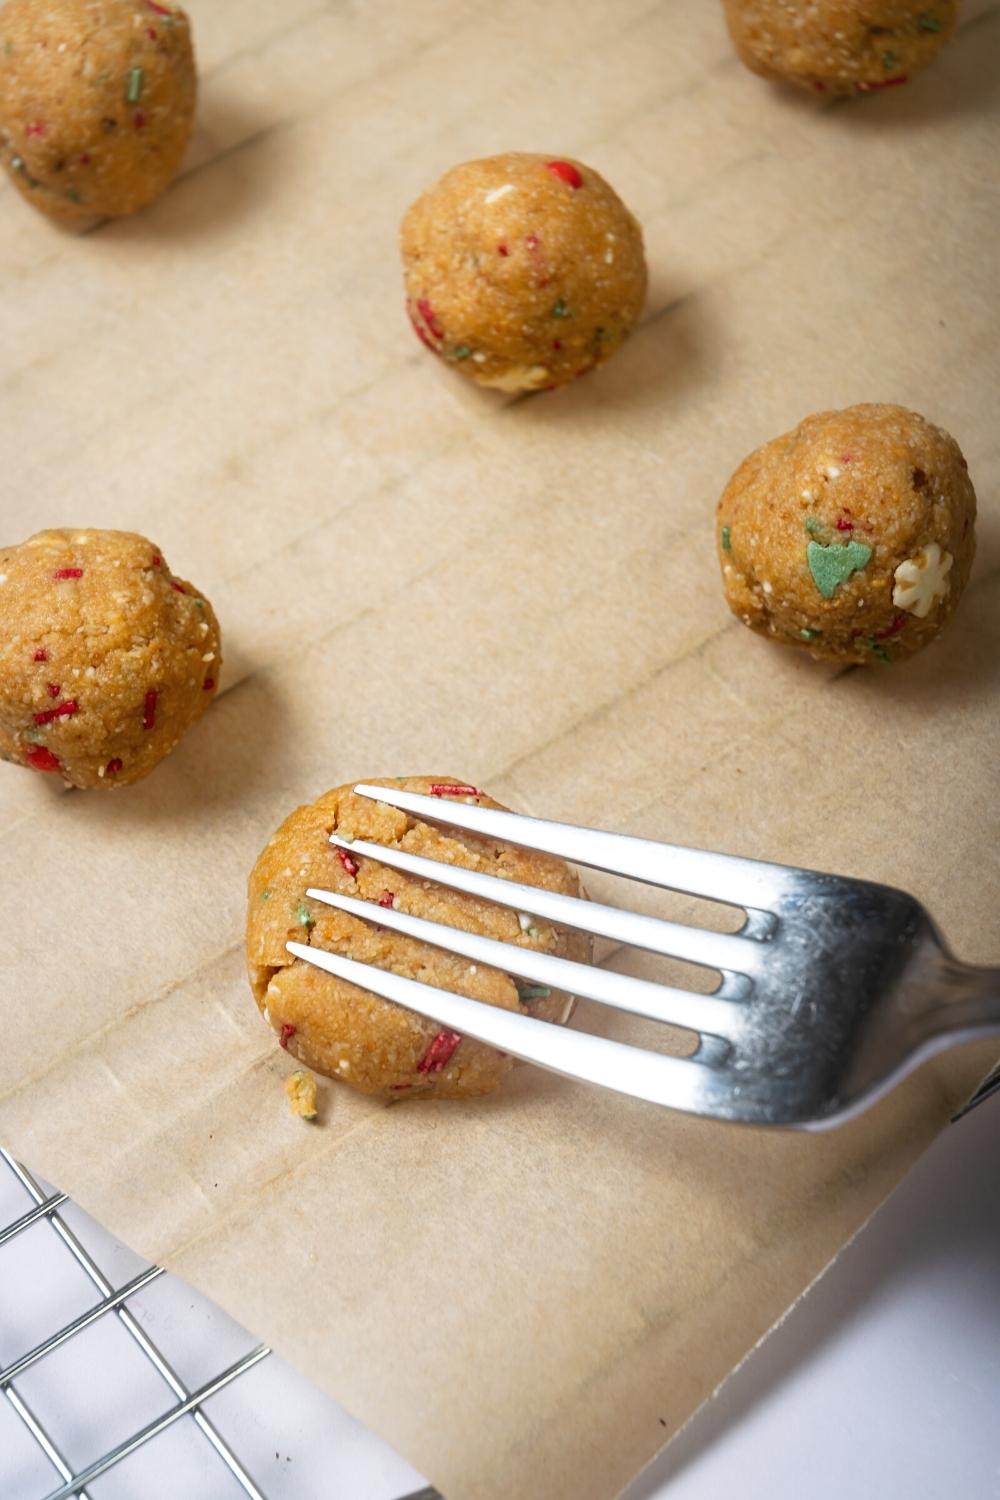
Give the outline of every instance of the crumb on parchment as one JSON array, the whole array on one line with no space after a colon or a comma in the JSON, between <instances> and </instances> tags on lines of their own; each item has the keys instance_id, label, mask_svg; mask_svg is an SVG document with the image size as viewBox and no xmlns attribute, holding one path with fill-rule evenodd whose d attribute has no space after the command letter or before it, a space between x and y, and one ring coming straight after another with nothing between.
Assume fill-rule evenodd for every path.
<instances>
[{"instance_id":1,"label":"crumb on parchment","mask_svg":"<svg viewBox=\"0 0 1000 1500\"><path fill-rule=\"evenodd\" d=\"M314 1119L317 1115L317 1085L315 1076L306 1070L297 1070L286 1079L285 1089L291 1111L294 1115L307 1119Z\"/></svg>"}]
</instances>

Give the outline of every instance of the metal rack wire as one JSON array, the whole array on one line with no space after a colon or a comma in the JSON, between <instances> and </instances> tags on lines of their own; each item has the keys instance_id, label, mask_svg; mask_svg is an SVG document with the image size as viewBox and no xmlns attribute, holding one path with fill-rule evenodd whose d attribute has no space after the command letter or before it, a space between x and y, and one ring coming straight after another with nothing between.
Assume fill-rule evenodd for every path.
<instances>
[{"instance_id":1,"label":"metal rack wire","mask_svg":"<svg viewBox=\"0 0 1000 1500\"><path fill-rule=\"evenodd\" d=\"M262 1343L197 1388L190 1391L126 1305L130 1299L164 1274L163 1268L152 1265L116 1290L59 1212L69 1202L66 1193L46 1195L30 1173L0 1146L0 1159L32 1198L34 1206L0 1230L0 1248L41 1220L46 1221L96 1288L100 1299L91 1307L0 1370L0 1392L43 1451L62 1482L38 1500L94 1500L87 1488L101 1475L185 1417L190 1417L250 1500L267 1499L202 1409L203 1403L267 1358L271 1351ZM176 1398L164 1412L76 1473L65 1459L52 1435L46 1430L15 1387L14 1381L52 1352L108 1314L116 1316ZM429 1487L401 1500L443 1500L437 1491Z\"/></svg>"}]
</instances>

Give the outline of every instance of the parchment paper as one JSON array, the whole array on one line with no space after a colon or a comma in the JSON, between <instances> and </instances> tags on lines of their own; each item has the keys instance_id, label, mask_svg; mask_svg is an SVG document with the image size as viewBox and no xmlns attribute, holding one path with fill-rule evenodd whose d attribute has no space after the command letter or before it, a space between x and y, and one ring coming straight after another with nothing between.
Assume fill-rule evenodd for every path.
<instances>
[{"instance_id":1,"label":"parchment paper","mask_svg":"<svg viewBox=\"0 0 1000 1500\"><path fill-rule=\"evenodd\" d=\"M773 90L738 66L709 0L507 0L318 4L313 0L220 0L192 7L204 82L198 135L184 179L147 215L73 238L0 190L2 523L6 541L51 524L141 529L215 602L228 658L222 699L150 782L112 797L59 792L43 779L0 766L4 949L0 1139L142 1251L190 1278L392 1441L454 1500L607 1500L649 1459L864 1221L996 1056L982 1045L926 1068L871 1114L826 1137L761 1133L693 1121L522 1068L504 1096L470 1106L385 1107L326 1085L318 1128L289 1117L280 1081L291 1065L252 1007L242 971L243 882L257 851L289 808L350 777L428 772L469 777L522 810L891 881L925 900L962 957L997 962L998 499L996 113L999 7L970 4L954 44L914 86L832 107ZM873 399L908 403L949 427L963 444L982 504L977 567L966 600L940 644L907 666L839 674L753 639L724 609L711 540L713 502L743 453L816 409ZM605 371L561 393L506 403L471 391L427 357L403 321L394 235L402 209L454 161L507 148L578 154L606 174L645 225L653 286L643 329ZM643 1028L584 1007L578 1024L638 1037ZM655 909L697 916L693 903L656 898Z\"/></svg>"}]
</instances>

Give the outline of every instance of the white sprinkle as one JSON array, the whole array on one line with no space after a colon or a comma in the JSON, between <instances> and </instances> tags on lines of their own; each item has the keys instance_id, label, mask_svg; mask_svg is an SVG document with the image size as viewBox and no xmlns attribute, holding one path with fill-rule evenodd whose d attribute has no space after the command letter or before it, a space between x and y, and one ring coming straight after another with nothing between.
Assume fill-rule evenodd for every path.
<instances>
[{"instance_id":1,"label":"white sprinkle","mask_svg":"<svg viewBox=\"0 0 1000 1500\"><path fill-rule=\"evenodd\" d=\"M477 973L477 965L470 965L468 969L468 973L474 975Z\"/></svg>"},{"instance_id":2,"label":"white sprinkle","mask_svg":"<svg viewBox=\"0 0 1000 1500\"><path fill-rule=\"evenodd\" d=\"M486 362L487 356L484 352L478 351L472 354L473 361L478 364L482 364Z\"/></svg>"},{"instance_id":3,"label":"white sprinkle","mask_svg":"<svg viewBox=\"0 0 1000 1500\"><path fill-rule=\"evenodd\" d=\"M496 201L510 192L514 190L514 184L508 183L500 187L493 190L485 196L484 203L490 204Z\"/></svg>"},{"instance_id":4,"label":"white sprinkle","mask_svg":"<svg viewBox=\"0 0 1000 1500\"><path fill-rule=\"evenodd\" d=\"M347 1073L350 1071L350 1065L349 1061L345 1059L341 1059L338 1063L338 1069L340 1072Z\"/></svg>"},{"instance_id":5,"label":"white sprinkle","mask_svg":"<svg viewBox=\"0 0 1000 1500\"><path fill-rule=\"evenodd\" d=\"M814 498L814 492L810 489L806 489L801 492L801 498L806 501L811 502Z\"/></svg>"},{"instance_id":6,"label":"white sprinkle","mask_svg":"<svg viewBox=\"0 0 1000 1500\"><path fill-rule=\"evenodd\" d=\"M8 575L4 574L0 574L0 584L6 583Z\"/></svg>"},{"instance_id":7,"label":"white sprinkle","mask_svg":"<svg viewBox=\"0 0 1000 1500\"><path fill-rule=\"evenodd\" d=\"M262 1012L264 1020L270 1025L270 1015L268 1007L265 1005Z\"/></svg>"},{"instance_id":8,"label":"white sprinkle","mask_svg":"<svg viewBox=\"0 0 1000 1500\"><path fill-rule=\"evenodd\" d=\"M834 465L828 465L826 469L826 473L829 478L834 478L839 477L841 472L840 468Z\"/></svg>"},{"instance_id":9,"label":"white sprinkle","mask_svg":"<svg viewBox=\"0 0 1000 1500\"><path fill-rule=\"evenodd\" d=\"M213 652L203 653L201 660L206 663L209 663L215 659L215 653Z\"/></svg>"},{"instance_id":10,"label":"white sprinkle","mask_svg":"<svg viewBox=\"0 0 1000 1500\"><path fill-rule=\"evenodd\" d=\"M773 591L772 584L768 581L764 581L762 585L763 591L766 594L770 595Z\"/></svg>"},{"instance_id":11,"label":"white sprinkle","mask_svg":"<svg viewBox=\"0 0 1000 1500\"><path fill-rule=\"evenodd\" d=\"M518 918L519 924L522 931L528 931L532 925L532 918L527 914L523 912L518 912Z\"/></svg>"}]
</instances>

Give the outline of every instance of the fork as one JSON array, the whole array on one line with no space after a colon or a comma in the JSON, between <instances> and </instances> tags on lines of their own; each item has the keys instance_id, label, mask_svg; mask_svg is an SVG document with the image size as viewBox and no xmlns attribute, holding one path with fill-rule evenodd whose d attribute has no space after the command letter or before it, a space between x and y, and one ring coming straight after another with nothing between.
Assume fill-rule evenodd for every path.
<instances>
[{"instance_id":1,"label":"fork","mask_svg":"<svg viewBox=\"0 0 1000 1500\"><path fill-rule=\"evenodd\" d=\"M928 914L912 896L884 885L545 820L381 786L358 784L355 793L411 814L648 884L743 908L747 918L737 933L716 932L531 886L369 842L331 835L330 842L352 854L561 925L714 970L721 976L712 994L698 993L527 949L323 889L309 888L310 898L511 975L696 1033L698 1048L688 1057L662 1054L503 1009L292 940L286 949L298 958L460 1033L555 1072L674 1109L729 1121L819 1129L839 1124L869 1106L923 1060L953 1045L1000 1032L1000 969L970 967L951 956Z\"/></svg>"}]
</instances>

